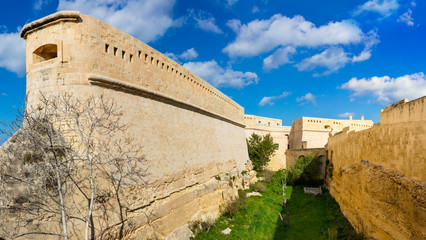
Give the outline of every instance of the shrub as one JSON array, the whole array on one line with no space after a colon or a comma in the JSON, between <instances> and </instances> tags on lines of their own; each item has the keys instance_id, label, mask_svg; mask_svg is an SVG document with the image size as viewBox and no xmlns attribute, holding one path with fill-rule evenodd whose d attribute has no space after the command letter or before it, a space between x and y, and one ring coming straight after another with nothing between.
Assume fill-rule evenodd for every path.
<instances>
[{"instance_id":1,"label":"shrub","mask_svg":"<svg viewBox=\"0 0 426 240\"><path fill-rule=\"evenodd\" d=\"M254 190L252 191L259 192L263 192L265 191L265 187L261 182L257 182L255 183L250 187Z\"/></svg>"},{"instance_id":2,"label":"shrub","mask_svg":"<svg viewBox=\"0 0 426 240\"><path fill-rule=\"evenodd\" d=\"M256 134L253 133L250 137L250 138L246 140L248 149L249 157L252 162L254 170L258 172L262 172L267 163L270 161L270 157L272 156L276 149L276 148L273 142L273 139L270 134L268 134L264 136L260 136Z\"/></svg>"},{"instance_id":3,"label":"shrub","mask_svg":"<svg viewBox=\"0 0 426 240\"><path fill-rule=\"evenodd\" d=\"M288 181L291 185L295 185L296 183L309 184L321 185L322 180L320 175L322 163L320 158L313 154L307 154L309 155L299 157L295 164L291 167L288 173Z\"/></svg>"},{"instance_id":4,"label":"shrub","mask_svg":"<svg viewBox=\"0 0 426 240\"><path fill-rule=\"evenodd\" d=\"M266 183L270 183L272 181L272 177L274 174L274 172L269 170L265 170L263 173L264 181Z\"/></svg>"},{"instance_id":5,"label":"shrub","mask_svg":"<svg viewBox=\"0 0 426 240\"><path fill-rule=\"evenodd\" d=\"M332 163L328 166L328 172L330 180L331 179L333 175L333 173L334 167Z\"/></svg>"},{"instance_id":6,"label":"shrub","mask_svg":"<svg viewBox=\"0 0 426 240\"><path fill-rule=\"evenodd\" d=\"M236 213L241 209L245 209L247 206L247 194L244 190L240 189L239 188L238 193L239 198L227 205L226 206L224 210L225 214L226 214L233 220L235 216Z\"/></svg>"}]
</instances>

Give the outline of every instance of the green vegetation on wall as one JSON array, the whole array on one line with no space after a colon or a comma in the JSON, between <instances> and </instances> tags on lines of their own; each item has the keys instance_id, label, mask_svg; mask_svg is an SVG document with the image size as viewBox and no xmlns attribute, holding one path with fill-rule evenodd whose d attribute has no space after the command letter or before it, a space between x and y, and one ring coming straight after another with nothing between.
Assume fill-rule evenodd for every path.
<instances>
[{"instance_id":1,"label":"green vegetation on wall","mask_svg":"<svg viewBox=\"0 0 426 240\"><path fill-rule=\"evenodd\" d=\"M323 164L321 160L317 155L313 154L307 154L306 156L302 156L296 161L294 165L292 165L288 173L288 177L289 177L288 181L291 185L300 184L307 184L312 186L321 185L324 183L321 177L321 168Z\"/></svg>"}]
</instances>

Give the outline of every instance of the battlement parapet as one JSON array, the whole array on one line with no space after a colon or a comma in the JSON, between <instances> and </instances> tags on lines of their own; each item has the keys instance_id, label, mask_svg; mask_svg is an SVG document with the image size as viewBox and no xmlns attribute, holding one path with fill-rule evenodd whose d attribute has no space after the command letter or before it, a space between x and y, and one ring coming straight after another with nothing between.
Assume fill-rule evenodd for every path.
<instances>
[{"instance_id":1,"label":"battlement parapet","mask_svg":"<svg viewBox=\"0 0 426 240\"><path fill-rule=\"evenodd\" d=\"M87 78L88 74L100 75L159 92L171 97L207 110L241 124L243 124L244 108L202 79L161 53L135 38L108 24L90 16L84 15L74 11L63 11L48 16L25 25L20 35L27 40L27 93L30 99L38 90L57 85L90 85L91 81Z\"/></svg>"},{"instance_id":2,"label":"battlement parapet","mask_svg":"<svg viewBox=\"0 0 426 240\"><path fill-rule=\"evenodd\" d=\"M381 124L390 124L407 122L426 121L426 95L417 99L410 101L408 99L404 99L386 107L381 111Z\"/></svg>"}]
</instances>

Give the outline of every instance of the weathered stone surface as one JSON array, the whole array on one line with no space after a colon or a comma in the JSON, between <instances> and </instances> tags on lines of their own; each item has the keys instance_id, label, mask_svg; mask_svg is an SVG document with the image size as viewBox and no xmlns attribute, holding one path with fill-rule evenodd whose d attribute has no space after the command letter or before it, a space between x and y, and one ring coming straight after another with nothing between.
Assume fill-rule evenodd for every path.
<instances>
[{"instance_id":1,"label":"weathered stone surface","mask_svg":"<svg viewBox=\"0 0 426 240\"><path fill-rule=\"evenodd\" d=\"M76 99L85 99L89 96L102 96L113 99L121 106L124 113L123 123L130 127L119 138L131 138L141 147L147 161L146 167L147 173L146 184L134 186L125 190L129 196L122 201L127 210L126 235L129 239L163 238L173 233L175 229L204 216L218 217L220 206L236 197L238 188L243 188L252 182L254 175L251 168L245 164L249 161L246 144L243 121L244 109L234 101L200 78L164 55L129 35L95 18L74 12L60 12L24 26L22 35L26 40L27 94L27 105L37 105L41 94L71 93ZM42 218L40 228L50 229L49 220ZM245 176L240 176L243 170L248 172ZM83 226L76 225L77 232ZM245 178L244 185L239 183ZM219 177L223 180L218 181L215 177Z\"/></svg>"},{"instance_id":2,"label":"weathered stone surface","mask_svg":"<svg viewBox=\"0 0 426 240\"><path fill-rule=\"evenodd\" d=\"M357 132L347 128L342 132L329 138L328 147L328 158L333 165L334 169L330 187L330 192L339 204L344 214L357 230L364 233L367 237L375 239L426 239L426 201L425 194L426 188L425 183L426 179L425 170L426 136L426 96L412 101L401 101L385 108L381 113L381 122L369 129Z\"/></svg>"},{"instance_id":3,"label":"weathered stone surface","mask_svg":"<svg viewBox=\"0 0 426 240\"><path fill-rule=\"evenodd\" d=\"M322 188L321 186L319 187L304 187L304 193L308 194L317 195L319 194L320 196L322 193Z\"/></svg>"},{"instance_id":4,"label":"weathered stone surface","mask_svg":"<svg viewBox=\"0 0 426 240\"><path fill-rule=\"evenodd\" d=\"M251 193L247 193L246 197L247 195L247 197L256 196L261 196L263 195L258 192L249 192Z\"/></svg>"},{"instance_id":5,"label":"weathered stone surface","mask_svg":"<svg viewBox=\"0 0 426 240\"><path fill-rule=\"evenodd\" d=\"M228 235L230 234L232 230L230 228L226 228L226 229L221 231L223 234Z\"/></svg>"},{"instance_id":6,"label":"weathered stone surface","mask_svg":"<svg viewBox=\"0 0 426 240\"><path fill-rule=\"evenodd\" d=\"M340 172L334 175L333 178L330 191L333 196L339 204L343 213L357 230L364 233L368 237L374 239L426 239L426 185L424 182L407 177L396 171L388 170L380 166L371 163L367 161L362 161L347 166Z\"/></svg>"},{"instance_id":7,"label":"weathered stone surface","mask_svg":"<svg viewBox=\"0 0 426 240\"><path fill-rule=\"evenodd\" d=\"M191 230L190 230L188 225L184 225L175 230L172 235L169 236L164 239L167 240L188 240L192 237L194 236L194 235Z\"/></svg>"}]
</instances>

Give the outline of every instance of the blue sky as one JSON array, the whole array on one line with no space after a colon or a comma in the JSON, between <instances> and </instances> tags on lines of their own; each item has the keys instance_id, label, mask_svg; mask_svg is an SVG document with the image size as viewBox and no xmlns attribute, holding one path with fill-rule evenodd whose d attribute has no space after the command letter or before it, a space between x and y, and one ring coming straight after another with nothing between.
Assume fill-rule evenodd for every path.
<instances>
[{"instance_id":1,"label":"blue sky","mask_svg":"<svg viewBox=\"0 0 426 240\"><path fill-rule=\"evenodd\" d=\"M25 98L25 43L19 36L19 30L25 24L60 10L77 10L84 14L92 15L117 27L141 40L180 63L219 89L245 108L245 113L282 119L284 125L290 125L293 120L303 116L331 118L347 118L351 114L356 119L364 115L375 122L380 121L380 108L404 98L413 99L426 95L426 1L380 0L355 0L351 1L329 0L182 0L24 0L20 1L3 1L0 16L0 121L10 121Z\"/></svg>"}]
</instances>

